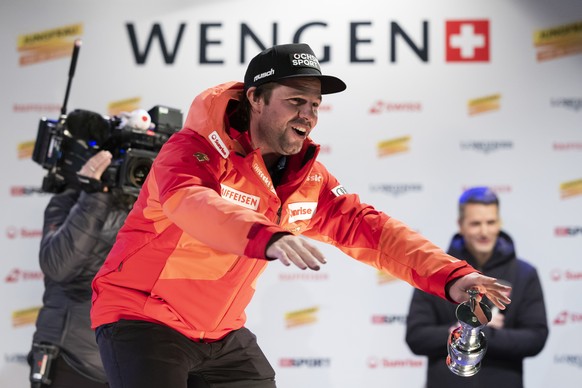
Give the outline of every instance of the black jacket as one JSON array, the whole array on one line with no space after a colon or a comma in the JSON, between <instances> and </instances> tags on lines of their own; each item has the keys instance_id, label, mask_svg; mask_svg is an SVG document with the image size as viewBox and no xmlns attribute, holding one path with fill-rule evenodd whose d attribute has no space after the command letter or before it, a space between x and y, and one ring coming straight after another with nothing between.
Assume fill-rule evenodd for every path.
<instances>
[{"instance_id":1,"label":"black jacket","mask_svg":"<svg viewBox=\"0 0 582 388\"><path fill-rule=\"evenodd\" d=\"M115 240L116 236L128 213L129 204L121 205L124 201L115 199L113 194L105 193L86 193L69 189L52 197L45 210L43 232L39 256L40 266L44 274L45 291L43 297L43 304L37 319L33 342L57 345L61 348L63 357L69 365L82 375L97 381L105 382L106 378L93 331L90 326L90 312L92 292L91 281L103 263Z\"/></svg>"},{"instance_id":2,"label":"black jacket","mask_svg":"<svg viewBox=\"0 0 582 388\"><path fill-rule=\"evenodd\" d=\"M482 362L482 368L476 375L469 377L460 377L453 374L446 365L448 330L456 321L455 311L456 305L418 290L414 291L407 320L406 341L414 354L428 356L427 388L523 388L523 358L538 355L544 346L548 335L548 329L545 305L541 286L536 269L531 265L517 258L512 240L506 233L501 232L495 247L493 255L481 269L465 247L463 237L458 234L453 237L448 253L455 257L465 260L486 275L510 282L512 286L511 303L506 307L504 329L498 330L486 326L483 331L488 341L488 347ZM484 302L491 306L491 302L485 299Z\"/></svg>"}]
</instances>

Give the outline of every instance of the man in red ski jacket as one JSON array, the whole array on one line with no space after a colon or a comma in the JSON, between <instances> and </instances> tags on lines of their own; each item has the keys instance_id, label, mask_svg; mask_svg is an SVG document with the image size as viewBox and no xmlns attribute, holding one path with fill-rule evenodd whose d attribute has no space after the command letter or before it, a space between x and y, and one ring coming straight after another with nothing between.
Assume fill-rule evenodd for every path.
<instances>
[{"instance_id":1,"label":"man in red ski jacket","mask_svg":"<svg viewBox=\"0 0 582 388\"><path fill-rule=\"evenodd\" d=\"M253 296L257 279L270 261L275 260L304 269L318 270L326 261L320 251L303 236L331 244L357 260L392 274L418 288L456 303L469 299L466 290L475 287L501 308L510 301L504 294L505 288L492 278L483 276L464 261L457 260L399 221L359 201L358 195L348 193L333 175L316 159L320 147L308 137L317 124L322 95L340 92L347 87L339 78L322 74L317 59L307 44L285 44L266 49L251 60L243 81L221 84L198 95L192 104L183 129L172 136L159 153L109 256L93 282L92 321L111 388L193 387L202 380L210 387L275 387L275 372L257 344L255 336L245 326L245 309Z\"/></svg>"}]
</instances>

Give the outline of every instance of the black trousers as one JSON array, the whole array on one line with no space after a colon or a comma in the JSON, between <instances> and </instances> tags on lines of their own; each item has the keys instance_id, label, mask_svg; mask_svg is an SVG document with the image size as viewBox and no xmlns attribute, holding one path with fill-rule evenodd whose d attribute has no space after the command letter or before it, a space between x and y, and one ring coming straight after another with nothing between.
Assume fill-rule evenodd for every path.
<instances>
[{"instance_id":1,"label":"black trousers","mask_svg":"<svg viewBox=\"0 0 582 388\"><path fill-rule=\"evenodd\" d=\"M274 370L257 344L255 335L245 328L234 331L221 340L209 343L193 341L169 327L144 321L128 320L121 320L115 323L104 325L97 328L96 336L106 373L111 388L254 388L276 388Z\"/></svg>"}]
</instances>

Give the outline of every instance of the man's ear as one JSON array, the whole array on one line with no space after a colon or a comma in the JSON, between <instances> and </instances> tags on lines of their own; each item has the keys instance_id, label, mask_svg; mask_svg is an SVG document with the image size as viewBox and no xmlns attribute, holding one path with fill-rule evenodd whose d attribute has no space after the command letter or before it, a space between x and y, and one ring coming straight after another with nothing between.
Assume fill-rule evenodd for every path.
<instances>
[{"instance_id":1,"label":"man's ear","mask_svg":"<svg viewBox=\"0 0 582 388\"><path fill-rule=\"evenodd\" d=\"M246 96L252 109L252 111L259 113L261 109L262 105L262 98L258 97L255 96L256 87L250 87L246 92Z\"/></svg>"}]
</instances>

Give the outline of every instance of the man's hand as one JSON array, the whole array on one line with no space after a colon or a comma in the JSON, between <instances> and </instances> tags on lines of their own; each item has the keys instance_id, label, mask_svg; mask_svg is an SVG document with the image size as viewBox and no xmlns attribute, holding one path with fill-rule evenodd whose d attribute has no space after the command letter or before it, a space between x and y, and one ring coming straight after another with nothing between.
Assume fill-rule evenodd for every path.
<instances>
[{"instance_id":1,"label":"man's hand","mask_svg":"<svg viewBox=\"0 0 582 388\"><path fill-rule=\"evenodd\" d=\"M279 238L269 246L266 251L266 257L280 260L284 265L288 266L292 263L301 269L305 269L309 268L316 271L320 269L320 264L325 264L326 261L323 255L316 247L309 243L304 239L294 235L288 234Z\"/></svg>"},{"instance_id":2,"label":"man's hand","mask_svg":"<svg viewBox=\"0 0 582 388\"><path fill-rule=\"evenodd\" d=\"M466 301L469 299L469 295L466 291L474 288L481 294L486 296L496 306L501 310L505 310L505 305L511 303L511 301L507 295L509 295L511 291L511 287L498 283L497 279L485 276L475 272L455 280L450 287L448 291L449 297L457 303L461 303Z\"/></svg>"},{"instance_id":3,"label":"man's hand","mask_svg":"<svg viewBox=\"0 0 582 388\"><path fill-rule=\"evenodd\" d=\"M102 175L107 168L111 163L112 158L112 154L108 151L101 150L97 153L87 160L87 161L78 172L79 175L85 176L93 179L100 180Z\"/></svg>"}]
</instances>

